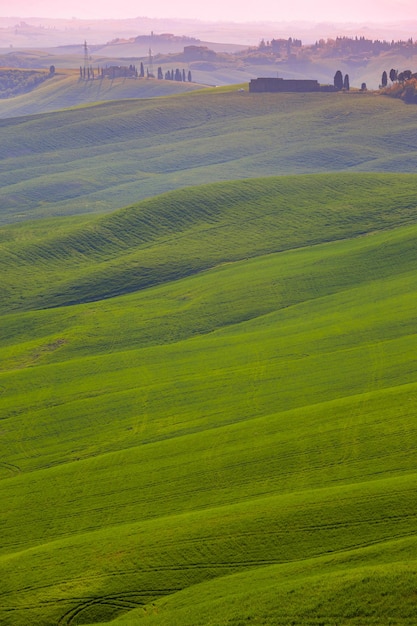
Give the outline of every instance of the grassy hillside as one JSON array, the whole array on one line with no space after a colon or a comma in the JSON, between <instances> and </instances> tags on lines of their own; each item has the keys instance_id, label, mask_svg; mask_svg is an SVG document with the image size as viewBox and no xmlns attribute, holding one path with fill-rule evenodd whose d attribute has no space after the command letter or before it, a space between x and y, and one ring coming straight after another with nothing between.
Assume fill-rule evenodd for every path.
<instances>
[{"instance_id":1,"label":"grassy hillside","mask_svg":"<svg viewBox=\"0 0 417 626\"><path fill-rule=\"evenodd\" d=\"M413 624L416 616L416 482L414 398L417 391L415 315L417 292L415 241L417 236L415 175L347 174L250 180L173 192L103 217L69 218L2 227L1 231L2 305L0 345L1 437L0 524L1 622L10 626L101 623L166 625L281 624Z\"/></svg>"},{"instance_id":2,"label":"grassy hillside","mask_svg":"<svg viewBox=\"0 0 417 626\"><path fill-rule=\"evenodd\" d=\"M417 123L414 109L386 97L361 94L251 94L234 90L207 90L170 98L116 101L47 114L0 121L0 219L1 223L48 216L108 211L172 189L223 180L284 174L335 171L381 171L414 172L417 161L415 142Z\"/></svg>"},{"instance_id":3,"label":"grassy hillside","mask_svg":"<svg viewBox=\"0 0 417 626\"><path fill-rule=\"evenodd\" d=\"M168 193L100 218L84 218L80 224L74 220L54 220L7 227L2 232L0 286L3 295L0 307L3 311L42 308L95 300L141 289L196 273L222 263L363 234L375 228L384 229L416 222L415 175L341 175L283 177L222 183Z\"/></svg>"},{"instance_id":4,"label":"grassy hillside","mask_svg":"<svg viewBox=\"0 0 417 626\"><path fill-rule=\"evenodd\" d=\"M48 112L80 105L102 101L120 100L131 98L148 98L189 92L202 87L194 83L181 83L174 81L120 78L89 81L79 81L79 70L60 70L54 77L38 87L35 91L4 100L0 100L0 119ZM120 60L118 64L124 64Z\"/></svg>"}]
</instances>

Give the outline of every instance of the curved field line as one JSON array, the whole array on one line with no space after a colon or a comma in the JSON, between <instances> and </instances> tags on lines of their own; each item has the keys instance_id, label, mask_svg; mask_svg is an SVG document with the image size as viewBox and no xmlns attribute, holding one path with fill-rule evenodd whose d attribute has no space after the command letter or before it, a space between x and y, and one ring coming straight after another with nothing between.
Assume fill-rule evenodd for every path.
<instances>
[{"instance_id":1,"label":"curved field line","mask_svg":"<svg viewBox=\"0 0 417 626\"><path fill-rule=\"evenodd\" d=\"M2 469L8 472L8 477L13 476L14 476L21 473L21 469L19 466L12 464L0 461L0 472Z\"/></svg>"},{"instance_id":2,"label":"curved field line","mask_svg":"<svg viewBox=\"0 0 417 626\"><path fill-rule=\"evenodd\" d=\"M57 626L71 626L77 624L77 618L85 611L96 605L112 607L118 614L138 608L159 597L179 591L179 589L165 589L163 590L152 590L145 592L129 592L121 594L111 594L104 596L89 599L79 604L68 611L57 621ZM143 601L137 600L141 596L143 597ZM132 599L128 598L132 595ZM116 613L112 618L116 617Z\"/></svg>"}]
</instances>

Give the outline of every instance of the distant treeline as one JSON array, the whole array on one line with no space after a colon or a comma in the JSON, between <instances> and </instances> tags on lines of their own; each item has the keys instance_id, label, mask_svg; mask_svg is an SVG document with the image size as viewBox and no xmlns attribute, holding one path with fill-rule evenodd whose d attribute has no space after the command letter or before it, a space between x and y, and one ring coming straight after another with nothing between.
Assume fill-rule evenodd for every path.
<instances>
[{"instance_id":1,"label":"distant treeline","mask_svg":"<svg viewBox=\"0 0 417 626\"><path fill-rule=\"evenodd\" d=\"M20 70L16 69L0 69L0 98L8 98L25 93L30 91L50 77L54 73L55 69L52 65L49 72L45 71Z\"/></svg>"},{"instance_id":2,"label":"distant treeline","mask_svg":"<svg viewBox=\"0 0 417 626\"><path fill-rule=\"evenodd\" d=\"M365 36L355 37L348 37L344 36L325 40L321 39L312 46L314 49L323 51L329 53L329 56L340 56L344 57L349 55L360 54L364 54L377 55L382 52L387 51L392 51L398 49L413 48L417 49L417 44L414 43L412 38L405 40L392 41L367 39Z\"/></svg>"},{"instance_id":3,"label":"distant treeline","mask_svg":"<svg viewBox=\"0 0 417 626\"><path fill-rule=\"evenodd\" d=\"M310 54L333 58L366 55L374 56L383 52L399 50L417 51L417 44L412 39L392 41L367 39L363 36L350 37L344 36L335 38L321 39L310 45L303 45L301 40L290 37L288 39L282 38L266 41L262 39L257 49L260 52L273 54L279 56L285 56L296 55L301 53Z\"/></svg>"}]
</instances>

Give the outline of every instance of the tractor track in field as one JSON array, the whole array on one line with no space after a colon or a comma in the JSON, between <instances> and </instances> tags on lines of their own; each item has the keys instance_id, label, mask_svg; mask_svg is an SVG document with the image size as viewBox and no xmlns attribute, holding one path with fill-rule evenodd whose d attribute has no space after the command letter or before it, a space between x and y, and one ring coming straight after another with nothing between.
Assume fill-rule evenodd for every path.
<instances>
[{"instance_id":1,"label":"tractor track in field","mask_svg":"<svg viewBox=\"0 0 417 626\"><path fill-rule=\"evenodd\" d=\"M110 594L92 598L78 604L63 615L57 623L57 626L75 626L76 624L83 623L78 621L84 612L90 610L95 607L99 608L104 607L112 611L111 619L113 619L122 613L139 608L160 597L166 595L179 591L181 589L176 589L153 590L142 592L129 592L117 594Z\"/></svg>"},{"instance_id":2,"label":"tractor track in field","mask_svg":"<svg viewBox=\"0 0 417 626\"><path fill-rule=\"evenodd\" d=\"M19 466L12 464L0 461L0 474L3 469L7 474L6 478L11 478L9 477L15 476L21 473L21 469Z\"/></svg>"}]
</instances>

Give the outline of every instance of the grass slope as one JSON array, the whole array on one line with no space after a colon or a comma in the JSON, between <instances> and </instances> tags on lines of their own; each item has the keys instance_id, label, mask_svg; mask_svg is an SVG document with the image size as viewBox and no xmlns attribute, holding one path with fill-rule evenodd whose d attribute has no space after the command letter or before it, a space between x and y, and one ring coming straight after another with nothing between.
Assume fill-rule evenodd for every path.
<instances>
[{"instance_id":1,"label":"grass slope","mask_svg":"<svg viewBox=\"0 0 417 626\"><path fill-rule=\"evenodd\" d=\"M50 216L109 211L166 191L211 182L263 176L334 171L355 171L414 172L417 162L416 149L417 122L413 109L386 97L369 94L251 94L234 89L206 90L168 98L115 101L37 116L30 116L0 121L0 223Z\"/></svg>"},{"instance_id":2,"label":"grass slope","mask_svg":"<svg viewBox=\"0 0 417 626\"><path fill-rule=\"evenodd\" d=\"M207 583L203 583L131 612L111 622L113 626L128 626L135 624L166 626L218 626L222 624L242 624L246 622L267 625L319 624L323 626L341 626L345 624L375 625L388 624L407 624L411 626L415 621L415 606L413 598L416 581L416 569L415 560L410 560L406 552L411 546L410 542L405 541L400 544L388 545L385 550L369 548L325 558L312 559L300 565L268 566L246 573L226 576ZM383 563L384 557L392 558L394 545L402 551L395 556L404 557L408 563L390 562L389 568ZM357 564L361 556L368 565Z\"/></svg>"},{"instance_id":3,"label":"grass slope","mask_svg":"<svg viewBox=\"0 0 417 626\"><path fill-rule=\"evenodd\" d=\"M259 255L363 234L374 229L384 229L416 222L415 175L344 175L330 175L268 178L225 183L169 193L107 216L83 221L80 225L75 221L34 222L32 226L10 226L3 230L3 240L0 244L2 270L0 281L3 296L0 310L42 308L104 298L140 289L195 273L219 264Z\"/></svg>"},{"instance_id":4,"label":"grass slope","mask_svg":"<svg viewBox=\"0 0 417 626\"><path fill-rule=\"evenodd\" d=\"M175 81L143 80L136 80L125 78L109 79L90 81L79 81L79 70L60 70L47 82L38 87L35 91L12 98L0 100L0 118L6 118L45 113L61 109L103 101L119 100L131 98L148 98L185 93L202 88L194 83L180 83Z\"/></svg>"},{"instance_id":5,"label":"grass slope","mask_svg":"<svg viewBox=\"0 0 417 626\"><path fill-rule=\"evenodd\" d=\"M165 625L302 623L309 624L412 624L416 614L416 481L414 400L417 393L416 336L415 176L329 175L245 181L171 193L105 217L61 220L51 235L51 221L2 228L2 274L13 276L1 315L0 362L1 413L0 518L1 622L7 625L104 623ZM113 281L125 295L109 298L104 286ZM142 282L140 267L164 281ZM163 261L184 271L163 272ZM68 306L76 292L79 300L97 300Z\"/></svg>"}]
</instances>

